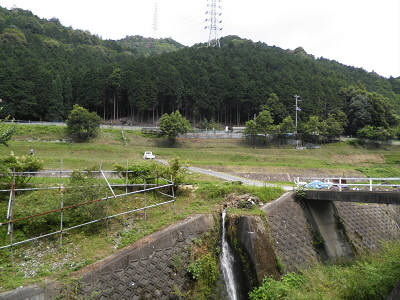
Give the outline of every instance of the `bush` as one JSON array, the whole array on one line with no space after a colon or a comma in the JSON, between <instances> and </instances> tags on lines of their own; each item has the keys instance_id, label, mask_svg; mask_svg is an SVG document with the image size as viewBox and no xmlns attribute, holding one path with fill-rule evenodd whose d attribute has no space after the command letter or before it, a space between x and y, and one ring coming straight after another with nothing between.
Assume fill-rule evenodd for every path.
<instances>
[{"instance_id":1,"label":"bush","mask_svg":"<svg viewBox=\"0 0 400 300\"><path fill-rule=\"evenodd\" d=\"M129 184L138 184L146 182L147 183L154 183L156 177L157 165L153 163L149 164L148 163L144 164L139 164L128 166L128 170L126 166L118 164L114 165L114 170L117 171L120 178L124 178L128 177Z\"/></svg>"},{"instance_id":2,"label":"bush","mask_svg":"<svg viewBox=\"0 0 400 300\"><path fill-rule=\"evenodd\" d=\"M264 277L262 284L259 288L254 289L249 295L249 300L256 300L260 299L265 300L286 299L292 289L296 289L302 287L306 281L306 279L303 275L294 273L289 273L283 277L282 280L276 280L271 277Z\"/></svg>"},{"instance_id":3,"label":"bush","mask_svg":"<svg viewBox=\"0 0 400 300\"><path fill-rule=\"evenodd\" d=\"M218 270L218 265L216 257L213 253L208 253L198 258L195 262L194 262L189 265L187 269L192 276L193 280L203 280L209 287L213 286L218 278L219 273Z\"/></svg>"},{"instance_id":4,"label":"bush","mask_svg":"<svg viewBox=\"0 0 400 300\"><path fill-rule=\"evenodd\" d=\"M13 180L13 172L22 173L15 176L15 183L17 187L22 186L29 182L33 175L34 174L21 174L27 172L36 172L43 169L43 161L38 159L33 156L13 156L13 155L0 160L0 183L11 184Z\"/></svg>"},{"instance_id":5,"label":"bush","mask_svg":"<svg viewBox=\"0 0 400 300\"><path fill-rule=\"evenodd\" d=\"M385 127L376 127L368 125L367 125L361 129L360 128L357 132L357 137L362 138L364 138L374 140L382 140L384 141L389 140L393 138L395 134L393 130L384 128Z\"/></svg>"},{"instance_id":6,"label":"bush","mask_svg":"<svg viewBox=\"0 0 400 300\"><path fill-rule=\"evenodd\" d=\"M14 219L24 218L29 216L38 215L38 216L15 222L15 228L26 237L36 236L36 235L49 233L60 229L61 211L54 212L41 215L42 213L60 209L63 202L63 207L72 206L86 202L103 198L105 194L104 187L100 187L96 180L92 177L90 172L86 173L75 171L71 176L69 184L65 185L65 191L61 194L59 190L42 191L44 190L36 191L19 196L14 203ZM63 227L70 227L97 219L102 218L106 216L106 205L105 201L99 201L93 203L63 210ZM94 230L98 230L99 226L85 226L84 230L90 232Z\"/></svg>"},{"instance_id":7,"label":"bush","mask_svg":"<svg viewBox=\"0 0 400 300\"><path fill-rule=\"evenodd\" d=\"M254 289L250 294L250 300L267 299L372 299L386 299L392 290L396 285L400 276L400 242L392 242L382 245L383 251L379 252L375 252L357 261L350 265L317 265L305 270L300 274L290 273L286 275L280 280L276 280L270 277L264 279L262 285L258 288Z\"/></svg>"},{"instance_id":8,"label":"bush","mask_svg":"<svg viewBox=\"0 0 400 300\"><path fill-rule=\"evenodd\" d=\"M232 193L240 194L244 194L248 193L252 194L256 196L263 202L267 202L276 199L283 194L284 190L280 187L262 187L252 186L240 185L233 183L227 183L217 184L215 183L205 184L198 188L196 192L200 195L198 196L207 199L213 199L222 198Z\"/></svg>"},{"instance_id":9,"label":"bush","mask_svg":"<svg viewBox=\"0 0 400 300\"><path fill-rule=\"evenodd\" d=\"M90 112L84 108L76 104L75 104L66 121L67 125L67 131L74 141L78 142L82 142L87 141L90 137L95 137L98 133L102 119L94 112Z\"/></svg>"},{"instance_id":10,"label":"bush","mask_svg":"<svg viewBox=\"0 0 400 300\"><path fill-rule=\"evenodd\" d=\"M71 206L103 198L106 193L105 188L93 176L92 172L84 173L78 171L74 171L71 176L68 187L62 197L63 197L64 207ZM64 211L64 223L66 227L70 227L97 219L102 218L106 216L106 201L99 201L93 203L84 205L69 209ZM98 230L99 226L86 226L84 231Z\"/></svg>"},{"instance_id":11,"label":"bush","mask_svg":"<svg viewBox=\"0 0 400 300\"><path fill-rule=\"evenodd\" d=\"M166 166L161 166L159 169L160 176L164 177L165 179L173 181L174 185L174 190L177 191L180 185L184 183L185 183L186 177L186 172L188 164L187 163L183 163L179 158L175 158L170 160Z\"/></svg>"},{"instance_id":12,"label":"bush","mask_svg":"<svg viewBox=\"0 0 400 300\"><path fill-rule=\"evenodd\" d=\"M61 208L61 196L59 192L55 190L47 191L42 190L29 193L19 196L17 200L14 203L14 219L17 219L40 214L44 212L52 211ZM36 235L45 234L54 231L59 230L60 226L60 212L55 212L15 222L14 225L15 232L21 231L25 237L38 236Z\"/></svg>"}]
</instances>

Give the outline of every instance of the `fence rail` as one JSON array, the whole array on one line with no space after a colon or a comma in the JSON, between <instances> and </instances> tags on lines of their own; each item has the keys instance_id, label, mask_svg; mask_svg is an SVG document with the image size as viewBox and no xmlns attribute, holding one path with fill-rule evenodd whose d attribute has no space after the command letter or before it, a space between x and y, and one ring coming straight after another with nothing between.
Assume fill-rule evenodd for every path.
<instances>
[{"instance_id":1,"label":"fence rail","mask_svg":"<svg viewBox=\"0 0 400 300\"><path fill-rule=\"evenodd\" d=\"M122 172L127 178L125 184L118 183L116 184L110 184L109 179L114 178L125 179L126 178L117 177L116 173L121 174L121 172L112 171L101 171L91 172L100 178L94 179L101 179L106 182L100 185L110 190L113 196L107 196L97 199L68 206L64 206L64 202L61 200L61 208L41 212L37 214L14 218L13 209L16 201L18 201L15 196L16 192L59 189L60 192L71 187L63 185L62 181L54 186L21 188L19 189L15 188L15 179L9 189L2 189L1 192L10 194L6 218L6 221L0 223L0 228L7 227L4 231L9 237L10 241L9 244L0 246L1 249L11 248L11 257L13 257L13 247L19 245L55 235L60 234L60 242L62 246L62 234L65 232L102 221L106 222L108 231L108 221L113 218L141 211L145 212L144 217L146 221L146 210L160 206L172 203L174 204L174 211L176 211L175 203L176 199L174 192L174 183L170 180L160 177L156 178L152 181L157 183L147 183L145 178L142 183L128 184L128 174L132 171L126 171ZM49 232L20 241L14 241L14 225L24 220L31 219L50 214L59 212L60 216L59 222L60 226L60 230ZM97 203L104 203L105 207L103 216L98 216L88 221L68 227L64 227L64 214L75 208L94 204ZM109 214L110 205L109 200L133 195L138 194L143 195L144 201L141 207L132 209L130 208L125 208L115 212L113 214ZM35 172L15 173L14 176L33 176L37 178L52 178L61 176L67 178L72 174L72 171L44 171L42 172ZM156 192L163 197L162 202L148 204L146 194L151 191ZM114 190L115 187L125 187L127 192L118 194ZM138 190L128 192L129 187L138 187ZM166 190L170 193L165 192Z\"/></svg>"},{"instance_id":2,"label":"fence rail","mask_svg":"<svg viewBox=\"0 0 400 300\"><path fill-rule=\"evenodd\" d=\"M364 178L342 177L328 177L324 178L318 177L296 177L294 182L297 186L297 188L302 187L306 188L321 189L338 189L339 191L351 189L357 190L359 186L360 187L367 187L369 191L373 191L375 187L375 189L385 187L400 188L400 178L395 177L385 178Z\"/></svg>"}]
</instances>

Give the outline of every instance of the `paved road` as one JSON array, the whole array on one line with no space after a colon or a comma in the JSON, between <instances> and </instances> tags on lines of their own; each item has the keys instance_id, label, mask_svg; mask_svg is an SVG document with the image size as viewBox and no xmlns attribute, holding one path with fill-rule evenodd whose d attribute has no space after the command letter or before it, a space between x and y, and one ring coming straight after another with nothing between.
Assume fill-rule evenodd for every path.
<instances>
[{"instance_id":1,"label":"paved road","mask_svg":"<svg viewBox=\"0 0 400 300\"><path fill-rule=\"evenodd\" d=\"M271 187L276 185L263 182L249 179L224 173L215 171L209 169L205 169L196 167L188 167L187 169L191 171L208 175L217 177L224 180L233 182L238 181L239 183L239 181L246 185L250 185L262 187L269 186ZM283 186L284 190L288 191L292 191L294 187L290 186ZM167 161L165 160L160 159L156 159L159 163L167 164Z\"/></svg>"}]
</instances>

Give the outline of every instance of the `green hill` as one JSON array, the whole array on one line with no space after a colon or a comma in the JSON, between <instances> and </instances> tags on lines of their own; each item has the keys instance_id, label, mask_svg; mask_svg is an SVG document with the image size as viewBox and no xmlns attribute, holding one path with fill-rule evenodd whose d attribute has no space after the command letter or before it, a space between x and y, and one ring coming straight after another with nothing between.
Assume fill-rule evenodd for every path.
<instances>
[{"instance_id":1,"label":"green hill","mask_svg":"<svg viewBox=\"0 0 400 300\"><path fill-rule=\"evenodd\" d=\"M132 49L143 55L150 55L159 54L167 52L171 52L176 51L185 47L185 46L177 42L170 38L160 38L162 39L147 38L137 35L133 36L128 36L123 39L115 41L120 45L127 48Z\"/></svg>"},{"instance_id":2,"label":"green hill","mask_svg":"<svg viewBox=\"0 0 400 300\"><path fill-rule=\"evenodd\" d=\"M301 47L293 50L287 50L234 36L221 38L221 48L211 48L204 44L186 47L170 39L153 39L134 35L118 41L104 40L90 32L62 26L58 19L40 19L31 12L20 9L8 10L0 7L0 97L3 108L0 118L10 114L14 119L57 121L65 120L73 105L78 104L99 114L103 119L116 121L123 120L132 124L147 122L156 125L162 114L178 110L195 125L204 119L213 120L223 125L243 125L265 108L270 110L277 125L287 116L294 116L294 95L300 95L302 100L299 122L306 122L312 115L326 120L330 114L345 115L347 123L346 134L354 134L367 125L387 130L396 126L400 108L400 78L385 78L358 68L351 67L323 58L316 58Z\"/></svg>"}]
</instances>

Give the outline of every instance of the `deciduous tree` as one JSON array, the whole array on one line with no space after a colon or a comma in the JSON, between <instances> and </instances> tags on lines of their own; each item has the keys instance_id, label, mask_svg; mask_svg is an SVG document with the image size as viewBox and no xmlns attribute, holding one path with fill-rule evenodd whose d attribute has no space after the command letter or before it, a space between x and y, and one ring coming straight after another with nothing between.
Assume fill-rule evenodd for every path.
<instances>
[{"instance_id":1,"label":"deciduous tree","mask_svg":"<svg viewBox=\"0 0 400 300\"><path fill-rule=\"evenodd\" d=\"M258 133L258 128L256 123L255 120L250 120L246 122L246 126L244 130L244 134L249 137L250 137L252 141L252 145L254 146L256 137Z\"/></svg>"},{"instance_id":2,"label":"deciduous tree","mask_svg":"<svg viewBox=\"0 0 400 300\"><path fill-rule=\"evenodd\" d=\"M94 112L90 112L84 108L76 104L75 104L66 121L67 125L67 131L69 134L75 141L80 142L87 141L89 138L94 137L98 134L98 130L100 126L102 119Z\"/></svg>"},{"instance_id":3,"label":"deciduous tree","mask_svg":"<svg viewBox=\"0 0 400 300\"><path fill-rule=\"evenodd\" d=\"M189 121L181 115L179 111L175 111L177 112L173 112L169 115L170 114L165 114L161 117L160 122L160 136L164 136L169 138L172 144L175 142L176 137L180 134L184 134L188 132L191 128L191 125Z\"/></svg>"}]
</instances>

